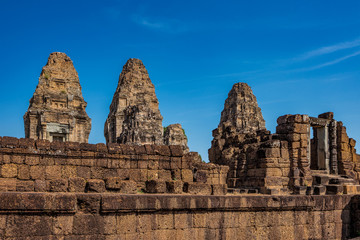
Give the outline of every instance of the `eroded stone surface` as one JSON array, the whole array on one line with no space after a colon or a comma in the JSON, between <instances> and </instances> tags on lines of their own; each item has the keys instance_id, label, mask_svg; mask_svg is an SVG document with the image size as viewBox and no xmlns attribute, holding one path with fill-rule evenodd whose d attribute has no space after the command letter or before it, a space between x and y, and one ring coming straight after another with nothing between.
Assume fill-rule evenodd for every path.
<instances>
[{"instance_id":1,"label":"eroded stone surface","mask_svg":"<svg viewBox=\"0 0 360 240\"><path fill-rule=\"evenodd\" d=\"M225 102L224 108L221 114L221 118L219 126L226 124L235 127L236 132L241 133L250 133L255 132L258 130L265 130L265 122L262 115L261 110L258 106L257 100L250 87L245 83L235 83L232 88L228 95L228 97Z\"/></svg>"},{"instance_id":2,"label":"eroded stone surface","mask_svg":"<svg viewBox=\"0 0 360 240\"><path fill-rule=\"evenodd\" d=\"M262 115L261 110L258 106L256 98L251 89L246 83L235 83L229 93L224 105L224 108L221 114L221 119L218 128L213 131L213 136L212 145L209 151L209 158L211 162L229 165L233 162L239 160L240 151L239 146L246 138L251 138L253 135L256 136L256 132L260 130L265 130L265 122Z\"/></svg>"},{"instance_id":3,"label":"eroded stone surface","mask_svg":"<svg viewBox=\"0 0 360 240\"><path fill-rule=\"evenodd\" d=\"M162 117L158 107L159 103L155 93L155 89L150 79L147 71L141 60L132 58L128 60L124 66L119 78L119 82L110 107L110 112L106 121L105 124L104 132L107 144L116 142L130 144L163 144L163 138Z\"/></svg>"},{"instance_id":4,"label":"eroded stone surface","mask_svg":"<svg viewBox=\"0 0 360 240\"><path fill-rule=\"evenodd\" d=\"M180 124L171 124L164 129L164 144L167 145L178 145L182 146L183 150L185 153L189 152L189 149L187 143L187 137L184 130Z\"/></svg>"},{"instance_id":5,"label":"eroded stone surface","mask_svg":"<svg viewBox=\"0 0 360 240\"><path fill-rule=\"evenodd\" d=\"M88 116L85 110L87 103L85 102L81 92L81 88L78 75L70 58L65 53L55 52L50 54L47 64L43 68L34 95L30 100L30 104L28 110L24 115L25 133L26 138L41 139L52 141L88 142L88 138L91 130L91 120Z\"/></svg>"}]
</instances>

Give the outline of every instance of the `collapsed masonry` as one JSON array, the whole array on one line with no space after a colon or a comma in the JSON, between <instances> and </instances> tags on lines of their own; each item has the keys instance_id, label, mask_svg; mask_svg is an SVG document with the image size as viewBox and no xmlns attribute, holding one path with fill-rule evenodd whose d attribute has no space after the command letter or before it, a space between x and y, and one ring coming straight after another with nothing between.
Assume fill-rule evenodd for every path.
<instances>
[{"instance_id":1,"label":"collapsed masonry","mask_svg":"<svg viewBox=\"0 0 360 240\"><path fill-rule=\"evenodd\" d=\"M163 118L159 110L159 103L155 93L155 88L149 77L147 70L140 59L130 58L124 66L119 78L119 82L110 107L110 112L105 123L104 132L107 143L139 144L178 145L182 145L185 152L188 152L187 139L182 129L180 124L171 125L166 129L170 130L164 134L162 123Z\"/></svg>"},{"instance_id":2,"label":"collapsed masonry","mask_svg":"<svg viewBox=\"0 0 360 240\"><path fill-rule=\"evenodd\" d=\"M219 126L213 132L212 146L209 150L210 162L220 164L228 165L230 168L227 179L228 187L241 192L257 192L274 194L285 193L310 194L338 194L345 193L352 194L360 191L359 181L360 177L360 156L355 153L355 140L348 137L345 128L342 123L333 119L333 113L323 113L316 118L305 115L286 115L279 118L275 135L265 129L265 123L262 117L261 111L257 104L256 99L248 85L244 83L238 83L233 86L226 101ZM313 129L313 137L311 140L311 129Z\"/></svg>"},{"instance_id":3,"label":"collapsed masonry","mask_svg":"<svg viewBox=\"0 0 360 240\"><path fill-rule=\"evenodd\" d=\"M43 68L34 95L30 100L30 104L28 110L24 115L25 135L26 138L41 139L46 139L50 141L59 141L63 142L67 141L87 143L91 128L91 120L88 116L85 110L87 103L85 102L81 92L81 88L78 75L71 60L65 53L55 52L50 54L47 64Z\"/></svg>"}]
</instances>

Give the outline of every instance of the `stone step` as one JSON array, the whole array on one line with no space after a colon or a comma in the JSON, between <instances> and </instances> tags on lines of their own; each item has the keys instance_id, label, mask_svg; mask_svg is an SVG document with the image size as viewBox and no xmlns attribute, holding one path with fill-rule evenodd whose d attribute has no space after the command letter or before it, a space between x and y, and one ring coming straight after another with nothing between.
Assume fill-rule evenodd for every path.
<instances>
[{"instance_id":1,"label":"stone step","mask_svg":"<svg viewBox=\"0 0 360 240\"><path fill-rule=\"evenodd\" d=\"M357 183L354 179L348 178L338 177L334 177L336 178L330 178L329 180L329 184L342 184L355 185Z\"/></svg>"},{"instance_id":2,"label":"stone step","mask_svg":"<svg viewBox=\"0 0 360 240\"><path fill-rule=\"evenodd\" d=\"M311 170L311 174L314 175L320 174L325 175L329 173L325 170Z\"/></svg>"},{"instance_id":3,"label":"stone step","mask_svg":"<svg viewBox=\"0 0 360 240\"><path fill-rule=\"evenodd\" d=\"M267 189L265 190L265 194L274 195L288 195L289 193L289 189L287 188L275 188L273 189Z\"/></svg>"},{"instance_id":4,"label":"stone step","mask_svg":"<svg viewBox=\"0 0 360 240\"><path fill-rule=\"evenodd\" d=\"M323 175L314 175L313 178L313 185L325 185L329 184L329 176Z\"/></svg>"},{"instance_id":5,"label":"stone step","mask_svg":"<svg viewBox=\"0 0 360 240\"><path fill-rule=\"evenodd\" d=\"M343 193L346 194L359 194L360 192L360 185L344 185L343 188Z\"/></svg>"},{"instance_id":6,"label":"stone step","mask_svg":"<svg viewBox=\"0 0 360 240\"><path fill-rule=\"evenodd\" d=\"M343 185L331 184L325 186L326 188L326 194L329 195L338 195L343 193Z\"/></svg>"},{"instance_id":7,"label":"stone step","mask_svg":"<svg viewBox=\"0 0 360 240\"><path fill-rule=\"evenodd\" d=\"M257 189L252 189L248 188L250 189L244 188L228 188L228 193L243 194L255 194L259 193L259 190Z\"/></svg>"},{"instance_id":8,"label":"stone step","mask_svg":"<svg viewBox=\"0 0 360 240\"><path fill-rule=\"evenodd\" d=\"M301 195L306 195L307 193L307 188L309 187L305 186L295 186L294 189L294 194Z\"/></svg>"},{"instance_id":9,"label":"stone step","mask_svg":"<svg viewBox=\"0 0 360 240\"><path fill-rule=\"evenodd\" d=\"M326 187L321 185L319 186L314 186L313 195L325 195L326 193Z\"/></svg>"}]
</instances>

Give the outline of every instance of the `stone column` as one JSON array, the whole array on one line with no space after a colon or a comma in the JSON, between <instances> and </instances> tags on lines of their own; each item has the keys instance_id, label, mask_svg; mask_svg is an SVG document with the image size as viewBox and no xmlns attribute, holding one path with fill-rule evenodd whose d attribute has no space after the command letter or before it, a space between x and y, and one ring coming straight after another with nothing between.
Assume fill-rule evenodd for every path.
<instances>
[{"instance_id":1,"label":"stone column","mask_svg":"<svg viewBox=\"0 0 360 240\"><path fill-rule=\"evenodd\" d=\"M330 153L330 173L333 174L338 174L338 168L337 149L337 122L336 120L332 120L330 123L329 128L329 135Z\"/></svg>"}]
</instances>

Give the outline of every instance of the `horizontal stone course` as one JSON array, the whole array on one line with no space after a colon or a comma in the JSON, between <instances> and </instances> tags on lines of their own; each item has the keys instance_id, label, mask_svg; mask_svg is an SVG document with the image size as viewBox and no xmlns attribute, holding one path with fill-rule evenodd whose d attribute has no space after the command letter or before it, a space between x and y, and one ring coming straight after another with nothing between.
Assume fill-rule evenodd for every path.
<instances>
[{"instance_id":1,"label":"horizontal stone course","mask_svg":"<svg viewBox=\"0 0 360 240\"><path fill-rule=\"evenodd\" d=\"M21 149L22 149L22 153L35 154L42 150L41 154L49 154L58 155L62 153L72 151L70 152L76 151L100 153L108 153L112 154L114 153L128 155L138 155L142 154L151 155L172 156L177 157L182 157L184 153L181 146L174 145L170 146L164 145L145 145L141 146L112 143L106 145L102 143L94 144L83 143L69 142L50 142L47 140L36 140L24 138L19 138L5 136L0 138L0 152L4 151L4 148L13 149L22 148L17 151L19 154ZM48 150L45 153L44 150Z\"/></svg>"},{"instance_id":2,"label":"horizontal stone course","mask_svg":"<svg viewBox=\"0 0 360 240\"><path fill-rule=\"evenodd\" d=\"M360 196L277 196L218 196L141 194L137 195L98 193L87 194L78 193L0 193L0 239L21 239L25 237L29 239L125 239L129 238L136 239L167 239L171 238L180 239L187 237L192 239L342 239L356 235L356 228L359 224Z\"/></svg>"}]
</instances>

